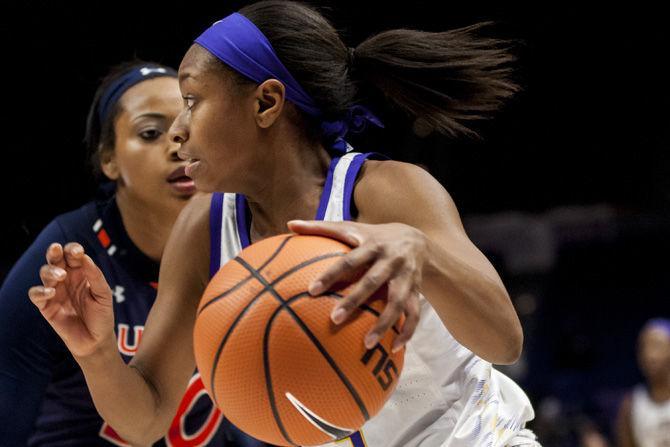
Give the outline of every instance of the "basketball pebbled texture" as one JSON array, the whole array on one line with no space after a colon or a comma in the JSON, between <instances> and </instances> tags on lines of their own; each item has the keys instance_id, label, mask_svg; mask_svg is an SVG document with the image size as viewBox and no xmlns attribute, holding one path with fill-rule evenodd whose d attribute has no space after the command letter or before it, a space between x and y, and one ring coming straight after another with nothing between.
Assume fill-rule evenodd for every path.
<instances>
[{"instance_id":1,"label":"basketball pebbled texture","mask_svg":"<svg viewBox=\"0 0 670 447\"><path fill-rule=\"evenodd\" d=\"M280 235L252 244L223 266L212 279L202 297L194 330L194 346L196 362L206 388L215 403L232 423L255 438L277 445L319 445L345 437L357 430L380 410L395 388L403 364L404 350L391 354L391 345L400 325L388 331L374 348L368 351L363 344L364 337L375 323L385 304L385 289L380 289L344 323L335 326L330 317L333 307L348 291L346 283L318 297L309 296L307 288L312 279L350 250L346 244L321 236Z\"/></svg>"}]
</instances>

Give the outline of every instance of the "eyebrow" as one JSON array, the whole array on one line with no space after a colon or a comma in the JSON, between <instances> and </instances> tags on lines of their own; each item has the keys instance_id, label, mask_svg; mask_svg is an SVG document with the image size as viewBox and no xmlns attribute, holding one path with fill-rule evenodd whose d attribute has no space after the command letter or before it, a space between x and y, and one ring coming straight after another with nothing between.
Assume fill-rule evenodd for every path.
<instances>
[{"instance_id":1,"label":"eyebrow","mask_svg":"<svg viewBox=\"0 0 670 447\"><path fill-rule=\"evenodd\" d=\"M166 115L160 113L152 112L147 112L149 113L144 113L132 118L132 122L138 121L139 119L143 118L147 118L166 119Z\"/></svg>"}]
</instances>

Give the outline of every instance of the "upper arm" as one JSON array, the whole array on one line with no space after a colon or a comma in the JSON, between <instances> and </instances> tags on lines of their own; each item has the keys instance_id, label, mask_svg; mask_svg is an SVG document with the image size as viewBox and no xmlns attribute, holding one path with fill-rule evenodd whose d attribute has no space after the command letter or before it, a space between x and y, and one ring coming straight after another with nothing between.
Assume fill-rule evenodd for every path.
<instances>
[{"instance_id":1,"label":"upper arm","mask_svg":"<svg viewBox=\"0 0 670 447\"><path fill-rule=\"evenodd\" d=\"M474 245L465 232L458 210L451 196L438 181L422 168L406 163L391 161L370 161L365 163L353 196L359 212L359 222L376 224L396 222L407 224L424 232L429 240L470 264L496 283L503 284L495 269L479 249Z\"/></svg>"},{"instance_id":2,"label":"upper arm","mask_svg":"<svg viewBox=\"0 0 670 447\"><path fill-rule=\"evenodd\" d=\"M170 411L170 418L176 409L195 367L192 334L198 304L209 278L209 217L210 195L200 195L193 198L181 213L173 228L162 257L159 277L158 296L150 312L146 322L141 344L130 365L138 369L154 390L159 401L160 407Z\"/></svg>"},{"instance_id":3,"label":"upper arm","mask_svg":"<svg viewBox=\"0 0 670 447\"><path fill-rule=\"evenodd\" d=\"M7 276L0 290L0 439L11 445L24 445L30 433L42 402L45 390L51 378L54 357L64 349L62 342L28 298L27 292L30 287L40 283L39 269L45 262L46 249L53 242L65 242L66 236L56 221L52 221L42 232L16 263Z\"/></svg>"}]
</instances>

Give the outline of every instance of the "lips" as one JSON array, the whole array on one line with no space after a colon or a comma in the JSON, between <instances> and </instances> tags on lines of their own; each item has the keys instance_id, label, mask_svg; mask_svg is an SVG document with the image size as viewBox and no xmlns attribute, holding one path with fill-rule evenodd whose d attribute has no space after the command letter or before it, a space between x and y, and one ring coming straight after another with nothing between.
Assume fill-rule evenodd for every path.
<instances>
[{"instance_id":1,"label":"lips","mask_svg":"<svg viewBox=\"0 0 670 447\"><path fill-rule=\"evenodd\" d=\"M186 175L186 166L181 166L176 169L168 176L166 180L175 191L180 194L185 195L190 195L195 194L196 190L194 182L191 178Z\"/></svg>"},{"instance_id":2,"label":"lips","mask_svg":"<svg viewBox=\"0 0 670 447\"><path fill-rule=\"evenodd\" d=\"M167 177L167 181L170 183L181 181L191 180L186 174L185 170L185 166L180 166L180 167L176 169Z\"/></svg>"}]
</instances>

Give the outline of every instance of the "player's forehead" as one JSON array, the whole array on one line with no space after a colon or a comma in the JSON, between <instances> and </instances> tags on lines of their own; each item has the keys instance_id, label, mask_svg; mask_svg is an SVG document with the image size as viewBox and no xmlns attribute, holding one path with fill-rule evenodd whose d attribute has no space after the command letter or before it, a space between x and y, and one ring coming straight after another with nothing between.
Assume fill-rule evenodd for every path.
<instances>
[{"instance_id":1,"label":"player's forehead","mask_svg":"<svg viewBox=\"0 0 670 447\"><path fill-rule=\"evenodd\" d=\"M186 53L183 58L179 67L179 81L182 82L190 80L197 80L210 70L211 64L211 56L209 52L197 44L193 44Z\"/></svg>"}]
</instances>

